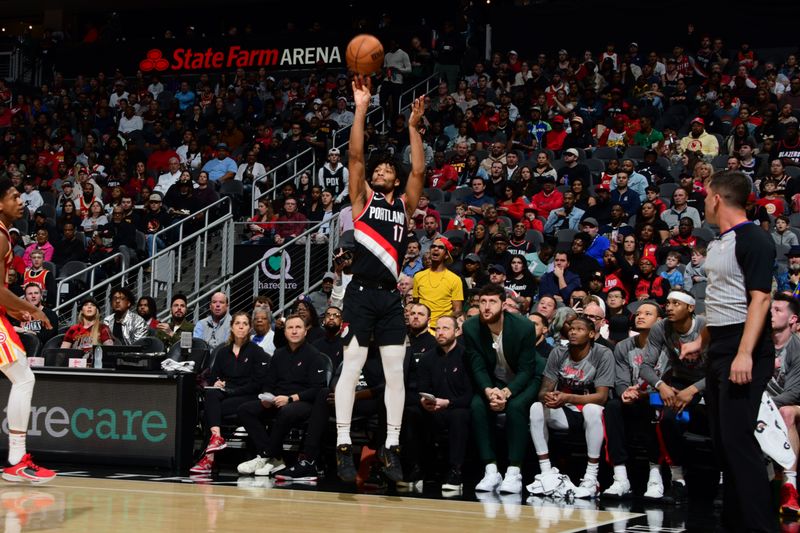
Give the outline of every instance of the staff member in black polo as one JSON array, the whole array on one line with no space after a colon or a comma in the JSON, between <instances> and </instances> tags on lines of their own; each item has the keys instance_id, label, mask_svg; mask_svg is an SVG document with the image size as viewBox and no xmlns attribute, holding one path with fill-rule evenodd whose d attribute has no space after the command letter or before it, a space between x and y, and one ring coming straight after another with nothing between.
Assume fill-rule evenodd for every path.
<instances>
[{"instance_id":1,"label":"staff member in black polo","mask_svg":"<svg viewBox=\"0 0 800 533\"><path fill-rule=\"evenodd\" d=\"M739 171L724 171L713 175L707 186L708 195L705 201L706 221L720 226L720 236L709 245L705 266L708 277L706 296L706 325L699 340L684 344L681 349L683 357L696 357L703 346L708 346L708 356L706 398L712 434L724 471L724 500L722 517L723 525L731 531L777 531L775 518L771 508L770 489L762 453L754 434L761 397L774 370L775 351L771 336L770 305L771 276L776 255L775 246L768 233L747 219L745 206L751 187L749 179Z\"/></svg>"}]
</instances>

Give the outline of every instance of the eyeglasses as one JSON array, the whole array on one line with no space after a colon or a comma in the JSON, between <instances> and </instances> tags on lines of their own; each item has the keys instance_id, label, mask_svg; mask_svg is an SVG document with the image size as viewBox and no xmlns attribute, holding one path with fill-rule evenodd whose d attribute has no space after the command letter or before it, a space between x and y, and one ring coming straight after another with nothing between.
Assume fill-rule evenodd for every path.
<instances>
[{"instance_id":1,"label":"eyeglasses","mask_svg":"<svg viewBox=\"0 0 800 533\"><path fill-rule=\"evenodd\" d=\"M592 315L584 313L581 316L590 320L594 322L596 322L604 319L606 317L596 315Z\"/></svg>"},{"instance_id":2,"label":"eyeglasses","mask_svg":"<svg viewBox=\"0 0 800 533\"><path fill-rule=\"evenodd\" d=\"M336 318L341 318L342 315L339 313L325 313L324 315L327 319L327 317Z\"/></svg>"}]
</instances>

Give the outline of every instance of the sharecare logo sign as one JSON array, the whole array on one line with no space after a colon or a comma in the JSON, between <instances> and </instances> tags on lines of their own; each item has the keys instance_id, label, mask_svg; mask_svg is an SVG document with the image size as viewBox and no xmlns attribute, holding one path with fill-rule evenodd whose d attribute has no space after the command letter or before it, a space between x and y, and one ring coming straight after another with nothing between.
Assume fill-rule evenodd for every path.
<instances>
[{"instance_id":1,"label":"sharecare logo sign","mask_svg":"<svg viewBox=\"0 0 800 533\"><path fill-rule=\"evenodd\" d=\"M327 46L319 47L247 49L237 45L233 45L219 50L211 47L205 49L177 48L167 58L162 50L155 48L148 51L145 58L139 63L139 67L143 72L154 71L184 71L258 67L284 67L313 66L320 62L327 64L341 63L341 52L339 46Z\"/></svg>"}]
</instances>

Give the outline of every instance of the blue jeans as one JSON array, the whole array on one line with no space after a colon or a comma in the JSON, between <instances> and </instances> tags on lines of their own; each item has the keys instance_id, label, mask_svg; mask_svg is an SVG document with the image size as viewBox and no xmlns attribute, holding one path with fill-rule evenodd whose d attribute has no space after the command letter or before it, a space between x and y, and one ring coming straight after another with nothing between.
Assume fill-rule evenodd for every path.
<instances>
[{"instance_id":1,"label":"blue jeans","mask_svg":"<svg viewBox=\"0 0 800 533\"><path fill-rule=\"evenodd\" d=\"M146 252L149 258L152 254L153 246L153 241L155 238L155 250L156 254L167 246L161 238L157 238L152 234L148 234L150 235L146 235Z\"/></svg>"}]
</instances>

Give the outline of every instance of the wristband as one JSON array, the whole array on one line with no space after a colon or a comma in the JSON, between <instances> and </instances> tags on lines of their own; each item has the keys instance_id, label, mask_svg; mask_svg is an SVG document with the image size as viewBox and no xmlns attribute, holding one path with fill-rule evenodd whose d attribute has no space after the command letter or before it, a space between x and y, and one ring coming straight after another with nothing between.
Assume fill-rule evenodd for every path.
<instances>
[{"instance_id":1,"label":"wristband","mask_svg":"<svg viewBox=\"0 0 800 533\"><path fill-rule=\"evenodd\" d=\"M655 389L659 389L660 385L664 383L663 380L658 380L660 381L657 381L654 387Z\"/></svg>"}]
</instances>

